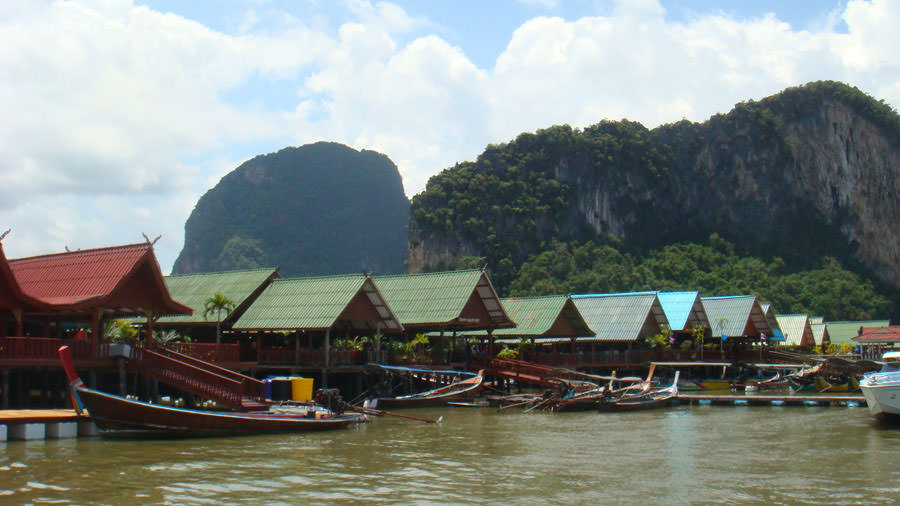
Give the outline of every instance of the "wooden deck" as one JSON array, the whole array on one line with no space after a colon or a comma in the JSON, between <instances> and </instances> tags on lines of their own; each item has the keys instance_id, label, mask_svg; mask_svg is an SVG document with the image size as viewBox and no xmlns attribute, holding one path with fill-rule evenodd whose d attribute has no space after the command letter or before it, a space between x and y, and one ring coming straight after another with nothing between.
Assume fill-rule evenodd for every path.
<instances>
[{"instance_id":1,"label":"wooden deck","mask_svg":"<svg viewBox=\"0 0 900 506\"><path fill-rule=\"evenodd\" d=\"M690 393L679 393L677 398L679 402L691 404L736 405L753 405L776 406L782 405L795 406L813 405L828 406L846 406L851 405L866 406L865 396L859 395L791 395L787 394L745 395L741 394L727 395L696 394Z\"/></svg>"},{"instance_id":2,"label":"wooden deck","mask_svg":"<svg viewBox=\"0 0 900 506\"><path fill-rule=\"evenodd\" d=\"M0 424L35 423L79 422L90 421L90 416L86 415L78 415L73 409L23 409L19 410L0 410Z\"/></svg>"}]
</instances>

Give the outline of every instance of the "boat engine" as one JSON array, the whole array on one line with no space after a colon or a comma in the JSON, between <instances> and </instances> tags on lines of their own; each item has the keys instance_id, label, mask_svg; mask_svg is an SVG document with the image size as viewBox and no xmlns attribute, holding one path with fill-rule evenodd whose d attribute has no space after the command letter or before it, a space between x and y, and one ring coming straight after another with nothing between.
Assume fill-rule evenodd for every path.
<instances>
[{"instance_id":1,"label":"boat engine","mask_svg":"<svg viewBox=\"0 0 900 506\"><path fill-rule=\"evenodd\" d=\"M325 388L316 390L315 397L316 403L325 407L334 413L339 415L343 413L346 405L340 393L340 390L335 388L329 389L323 389Z\"/></svg>"}]
</instances>

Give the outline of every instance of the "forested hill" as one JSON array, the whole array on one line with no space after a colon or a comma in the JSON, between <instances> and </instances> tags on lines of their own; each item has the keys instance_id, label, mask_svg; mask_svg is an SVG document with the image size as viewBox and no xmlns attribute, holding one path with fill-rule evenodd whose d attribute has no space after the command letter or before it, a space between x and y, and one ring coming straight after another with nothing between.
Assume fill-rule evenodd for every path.
<instances>
[{"instance_id":1,"label":"forested hill","mask_svg":"<svg viewBox=\"0 0 900 506\"><path fill-rule=\"evenodd\" d=\"M357 151L341 144L321 142L300 147L290 147L271 154L258 156L242 164L227 175L198 201L185 226L185 245L173 267L173 273L206 272L277 265L284 276L321 275L365 271L380 273L399 273L404 271L409 207L397 166L385 155L371 151Z\"/></svg>"},{"instance_id":2,"label":"forested hill","mask_svg":"<svg viewBox=\"0 0 900 506\"><path fill-rule=\"evenodd\" d=\"M501 293L532 292L542 283L550 290L564 289L550 261L542 271L534 266L552 256L576 266L575 252L598 252L600 244L628 258L629 270L653 257L679 258L663 249L671 244L698 245L734 258L755 258L781 275L819 270L848 268L862 276L856 285L894 296L900 281L900 119L894 109L850 86L834 82L818 82L786 90L766 99L741 103L728 113L714 116L704 123L678 122L650 130L632 121L604 121L580 130L561 125L521 135L510 143L490 146L473 162L460 163L433 177L411 205L408 269L412 272L486 263ZM685 273L671 273L666 284L640 270L632 278L596 280L587 288L594 290L701 288ZM833 309L829 318L856 317L852 310ZM797 308L819 309L798 303L788 308L775 306L781 313ZM724 291L755 288L714 284ZM592 259L581 259L581 266L592 266ZM585 273L575 268L568 278Z\"/></svg>"}]
</instances>

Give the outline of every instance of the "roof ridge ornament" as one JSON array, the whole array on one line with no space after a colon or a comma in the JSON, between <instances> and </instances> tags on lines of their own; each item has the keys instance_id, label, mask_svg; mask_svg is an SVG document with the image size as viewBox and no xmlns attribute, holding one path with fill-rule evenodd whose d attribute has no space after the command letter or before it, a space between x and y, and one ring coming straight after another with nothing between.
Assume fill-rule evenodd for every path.
<instances>
[{"instance_id":1,"label":"roof ridge ornament","mask_svg":"<svg viewBox=\"0 0 900 506\"><path fill-rule=\"evenodd\" d=\"M9 228L1 234L0 235L0 242L11 232L11 228Z\"/></svg>"},{"instance_id":2,"label":"roof ridge ornament","mask_svg":"<svg viewBox=\"0 0 900 506\"><path fill-rule=\"evenodd\" d=\"M161 238L161 234L151 241L149 237L146 233L142 232L142 234L145 239L146 243L147 243L152 246L155 245L157 241Z\"/></svg>"}]
</instances>

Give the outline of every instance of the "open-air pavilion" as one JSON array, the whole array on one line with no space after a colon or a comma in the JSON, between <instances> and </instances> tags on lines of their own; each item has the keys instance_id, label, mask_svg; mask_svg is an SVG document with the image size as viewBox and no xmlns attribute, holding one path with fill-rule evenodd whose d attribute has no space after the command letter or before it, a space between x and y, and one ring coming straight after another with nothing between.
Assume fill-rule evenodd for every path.
<instances>
[{"instance_id":1,"label":"open-air pavilion","mask_svg":"<svg viewBox=\"0 0 900 506\"><path fill-rule=\"evenodd\" d=\"M417 333L429 333L437 339L451 339L448 347L455 351L458 346L456 335L461 331L486 330L487 350L493 350L494 332L498 329L513 328L517 325L506 312L486 273L480 270L451 271L374 277L376 283L405 329L406 339L412 339ZM459 349L457 359L467 351Z\"/></svg>"},{"instance_id":2,"label":"open-air pavilion","mask_svg":"<svg viewBox=\"0 0 900 506\"><path fill-rule=\"evenodd\" d=\"M595 337L583 336L613 348L632 349L635 343L642 339L659 334L669 323L656 292L632 292L613 294L576 294L571 296L576 306L590 328L595 331Z\"/></svg>"},{"instance_id":3,"label":"open-air pavilion","mask_svg":"<svg viewBox=\"0 0 900 506\"><path fill-rule=\"evenodd\" d=\"M267 365L302 365L327 369L332 366L350 363L364 363L367 357L352 361L331 347L336 336L348 339L363 336L373 337L383 334L400 334L403 330L403 326L388 305L385 298L371 278L363 273L349 275L277 279L272 282L232 326L233 330L255 338L259 363Z\"/></svg>"},{"instance_id":4,"label":"open-air pavilion","mask_svg":"<svg viewBox=\"0 0 900 506\"><path fill-rule=\"evenodd\" d=\"M780 345L808 348L812 348L816 343L812 328L807 314L789 314L787 315L776 315L777 321L785 340Z\"/></svg>"},{"instance_id":5,"label":"open-air pavilion","mask_svg":"<svg viewBox=\"0 0 900 506\"><path fill-rule=\"evenodd\" d=\"M571 297L564 295L509 298L500 299L510 318L516 322L516 328L499 329L494 332L495 342L507 345L516 345L524 339L534 346L536 352L564 353L567 348L574 354L578 335L584 338L593 338L595 333L587 324ZM538 353L533 357L518 357L523 360L535 359L539 362ZM467 333L467 335L484 335L477 333Z\"/></svg>"}]
</instances>

